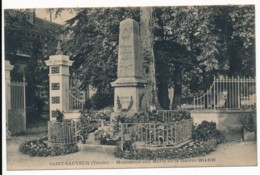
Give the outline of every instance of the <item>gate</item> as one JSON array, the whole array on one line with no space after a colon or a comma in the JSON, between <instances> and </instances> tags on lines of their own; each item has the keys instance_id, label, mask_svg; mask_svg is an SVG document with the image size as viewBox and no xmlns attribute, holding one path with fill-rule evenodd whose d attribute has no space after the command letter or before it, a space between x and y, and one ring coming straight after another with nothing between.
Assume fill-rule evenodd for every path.
<instances>
[{"instance_id":1,"label":"gate","mask_svg":"<svg viewBox=\"0 0 260 175\"><path fill-rule=\"evenodd\" d=\"M84 109L85 101L85 93L82 91L80 91L80 94L76 95L77 94L73 93L73 91L69 91L69 110L82 110Z\"/></svg>"},{"instance_id":2,"label":"gate","mask_svg":"<svg viewBox=\"0 0 260 175\"><path fill-rule=\"evenodd\" d=\"M197 97L194 97L194 109L212 109L216 110L221 109L233 109L250 108L254 108L256 104L256 84L255 79L250 77L249 78L231 77L233 78L226 77L222 77L220 78L214 78L214 82L213 83L207 92L201 96Z\"/></svg>"},{"instance_id":3,"label":"gate","mask_svg":"<svg viewBox=\"0 0 260 175\"><path fill-rule=\"evenodd\" d=\"M7 87L10 91L10 105L9 109L7 109L8 114L7 117L7 123L8 129L11 133L13 136L13 134L24 133L26 132L26 91L26 81L24 77L22 82L11 82L8 84L6 85L9 87Z\"/></svg>"}]
</instances>

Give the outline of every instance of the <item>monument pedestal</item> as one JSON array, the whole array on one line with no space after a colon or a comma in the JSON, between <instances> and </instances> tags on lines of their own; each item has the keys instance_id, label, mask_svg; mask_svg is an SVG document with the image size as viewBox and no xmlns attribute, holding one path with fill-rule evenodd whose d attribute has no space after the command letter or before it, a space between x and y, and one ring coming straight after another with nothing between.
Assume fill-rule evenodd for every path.
<instances>
[{"instance_id":1,"label":"monument pedestal","mask_svg":"<svg viewBox=\"0 0 260 175\"><path fill-rule=\"evenodd\" d=\"M119 78L114 82L110 84L114 87L115 87L114 94L114 112L118 114L121 112L126 112L124 113L130 116L133 115L138 112L144 112L146 109L146 103L144 98L145 96L145 88L146 83L145 81L141 79L131 78Z\"/></svg>"}]
</instances>

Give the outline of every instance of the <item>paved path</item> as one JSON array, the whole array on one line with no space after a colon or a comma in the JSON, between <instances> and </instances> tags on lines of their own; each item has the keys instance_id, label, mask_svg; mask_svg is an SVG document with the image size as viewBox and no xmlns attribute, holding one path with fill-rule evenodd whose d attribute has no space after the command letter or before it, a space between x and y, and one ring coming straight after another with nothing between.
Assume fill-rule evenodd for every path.
<instances>
[{"instance_id":1,"label":"paved path","mask_svg":"<svg viewBox=\"0 0 260 175\"><path fill-rule=\"evenodd\" d=\"M228 142L224 144L220 144L215 151L203 157L194 158L179 160L168 160L146 161L140 161L120 159L113 157L113 148L106 149L94 145L86 147L87 146L81 146L81 150L79 152L67 155L54 157L32 157L23 154L18 151L19 145L24 141L42 137L47 135L47 125L41 125L29 129L26 136L21 136L13 137L7 141L7 166L8 170L20 169L24 170L29 169L66 169L89 168L96 168L100 167L105 168L112 168L121 167L119 168L130 167L132 168L137 167L177 167L208 166L228 166L251 165L256 165L257 155L256 151L257 147L256 142Z\"/></svg>"},{"instance_id":2,"label":"paved path","mask_svg":"<svg viewBox=\"0 0 260 175\"><path fill-rule=\"evenodd\" d=\"M217 150L209 154L204 157L194 158L179 160L159 160L155 162L153 161L141 161L136 162L133 160L118 159L113 156L113 149L105 149L98 147L81 147L81 150L79 152L68 155L53 157L31 157L27 155L21 154L18 150L19 145L12 141L7 143L8 147L7 148L7 160L8 166L6 167L10 170L15 169L64 169L87 168L95 168L99 167L106 168L121 167L119 168L128 167L171 167L212 166L223 166L252 165L256 164L256 142L231 142L223 144L218 145Z\"/></svg>"}]
</instances>

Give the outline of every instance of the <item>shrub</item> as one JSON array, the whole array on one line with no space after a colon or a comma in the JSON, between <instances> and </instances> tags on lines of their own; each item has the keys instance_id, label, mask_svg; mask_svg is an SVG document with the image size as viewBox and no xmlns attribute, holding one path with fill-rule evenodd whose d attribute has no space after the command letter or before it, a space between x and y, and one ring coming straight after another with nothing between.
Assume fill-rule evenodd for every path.
<instances>
[{"instance_id":1,"label":"shrub","mask_svg":"<svg viewBox=\"0 0 260 175\"><path fill-rule=\"evenodd\" d=\"M116 116L116 122L127 123L141 123L158 122L164 123L167 122L172 122L184 120L189 119L191 119L191 116L189 111L183 110L177 110L173 112L173 113L168 119L167 121L163 121L163 118L161 114L156 111L145 113L143 112L134 114L134 116L127 116L126 113L122 112L121 113L120 115Z\"/></svg>"},{"instance_id":2,"label":"shrub","mask_svg":"<svg viewBox=\"0 0 260 175\"><path fill-rule=\"evenodd\" d=\"M62 122L64 120L64 116L62 112L60 110L56 109L55 113L55 117L57 122Z\"/></svg>"},{"instance_id":3,"label":"shrub","mask_svg":"<svg viewBox=\"0 0 260 175\"><path fill-rule=\"evenodd\" d=\"M192 134L192 138L196 140L203 141L207 141L213 139L214 139L219 143L223 142L225 139L223 135L220 131L216 129L216 123L212 122L205 121L201 121L203 122L196 127L194 127Z\"/></svg>"}]
</instances>

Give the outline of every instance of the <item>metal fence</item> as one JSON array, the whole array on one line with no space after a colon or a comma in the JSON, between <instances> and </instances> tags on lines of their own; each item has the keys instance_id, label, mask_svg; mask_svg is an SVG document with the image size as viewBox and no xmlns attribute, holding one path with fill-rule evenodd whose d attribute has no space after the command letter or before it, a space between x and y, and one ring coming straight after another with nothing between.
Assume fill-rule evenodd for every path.
<instances>
[{"instance_id":1,"label":"metal fence","mask_svg":"<svg viewBox=\"0 0 260 175\"><path fill-rule=\"evenodd\" d=\"M249 108L253 108L256 104L256 84L255 79L250 77L249 78L231 77L233 78L226 77L223 77L219 78L214 78L214 82L213 83L207 92L201 96L197 97L194 97L194 109L232 109Z\"/></svg>"},{"instance_id":2,"label":"metal fence","mask_svg":"<svg viewBox=\"0 0 260 175\"><path fill-rule=\"evenodd\" d=\"M122 123L121 126L121 148L123 151L124 142L129 141L134 142L134 144L140 147L152 148L153 147L160 147L175 146L183 142L187 141L191 139L192 131L192 120L190 119L188 120L183 120L178 122L166 123Z\"/></svg>"},{"instance_id":3,"label":"metal fence","mask_svg":"<svg viewBox=\"0 0 260 175\"><path fill-rule=\"evenodd\" d=\"M68 121L59 122L55 121L48 121L48 142L51 144L72 144L77 143L77 122L72 120L68 120Z\"/></svg>"}]
</instances>

